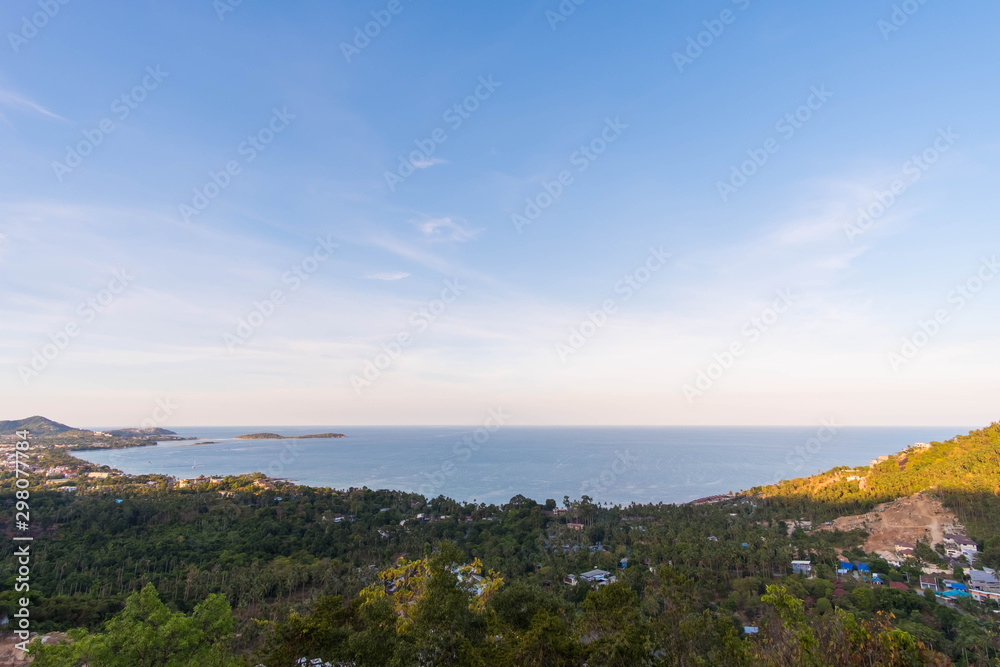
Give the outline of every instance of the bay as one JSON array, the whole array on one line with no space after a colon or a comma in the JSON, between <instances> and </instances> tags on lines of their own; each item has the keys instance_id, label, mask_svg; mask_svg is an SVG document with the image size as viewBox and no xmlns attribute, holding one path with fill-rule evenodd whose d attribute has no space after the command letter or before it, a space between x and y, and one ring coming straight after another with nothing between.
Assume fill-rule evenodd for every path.
<instances>
[{"instance_id":1,"label":"bay","mask_svg":"<svg viewBox=\"0 0 1000 667\"><path fill-rule=\"evenodd\" d=\"M865 465L878 456L894 453L918 442L940 441L971 430L967 427L837 427L834 432L818 427L507 427L490 432L482 427L383 427L289 426L217 427L173 427L180 436L197 436L214 444L196 444L201 441L163 442L155 446L116 450L75 451L77 457L134 474L158 473L184 478L260 472L306 485L342 489L357 487L411 491L430 497L442 495L464 501L502 503L519 494L541 501L587 495L599 503L677 503L816 473L840 465ZM345 433L345 439L240 440L237 435L267 431L289 436L317 433Z\"/></svg>"}]
</instances>

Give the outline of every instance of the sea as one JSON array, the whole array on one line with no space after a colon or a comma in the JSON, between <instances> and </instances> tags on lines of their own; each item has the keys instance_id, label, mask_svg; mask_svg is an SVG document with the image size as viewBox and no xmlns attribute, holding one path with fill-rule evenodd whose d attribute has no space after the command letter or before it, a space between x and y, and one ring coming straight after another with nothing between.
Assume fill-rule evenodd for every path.
<instances>
[{"instance_id":1,"label":"sea","mask_svg":"<svg viewBox=\"0 0 1000 667\"><path fill-rule=\"evenodd\" d=\"M969 431L969 427L849 427L833 425L802 427L413 427L337 426L173 427L176 434L198 440L161 442L154 446L114 450L90 450L75 452L78 457L132 474L163 474L181 478L230 475L257 472L315 487L389 489L420 493L427 497L443 496L467 502L505 503L518 494L538 501L589 498L598 503L679 503L813 474L833 467L867 465L873 458L897 452L919 442L941 441ZM343 433L346 438L261 440L235 439L240 434L267 432L288 436L322 433Z\"/></svg>"}]
</instances>

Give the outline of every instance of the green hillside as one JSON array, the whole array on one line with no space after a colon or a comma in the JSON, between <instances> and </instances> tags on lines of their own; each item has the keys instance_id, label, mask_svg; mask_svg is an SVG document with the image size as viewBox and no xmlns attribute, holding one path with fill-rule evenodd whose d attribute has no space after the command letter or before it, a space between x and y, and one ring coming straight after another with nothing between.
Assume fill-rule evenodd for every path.
<instances>
[{"instance_id":1,"label":"green hillside","mask_svg":"<svg viewBox=\"0 0 1000 667\"><path fill-rule=\"evenodd\" d=\"M891 456L873 466L839 467L811 477L795 479L770 486L753 488L751 492L767 498L789 502L803 513L824 521L839 515L861 513L880 503L887 502L922 491L930 491L952 509L969 530L969 536L986 545L984 561L1000 565L1000 435L1000 421L989 426L942 442L933 442L927 448L913 447Z\"/></svg>"},{"instance_id":2,"label":"green hillside","mask_svg":"<svg viewBox=\"0 0 1000 667\"><path fill-rule=\"evenodd\" d=\"M25 419L0 421L0 435L12 435L19 430L26 430L30 431L31 435L53 435L62 433L73 430L72 427L62 424L41 416L36 415Z\"/></svg>"},{"instance_id":3,"label":"green hillside","mask_svg":"<svg viewBox=\"0 0 1000 667\"><path fill-rule=\"evenodd\" d=\"M957 436L945 442L934 442L927 448L911 448L891 456L876 465L853 468L839 467L818 475L783 482L773 486L753 489L766 495L796 496L805 495L815 500L836 503L876 504L933 488L943 491L1000 493L1000 422L963 436Z\"/></svg>"}]
</instances>

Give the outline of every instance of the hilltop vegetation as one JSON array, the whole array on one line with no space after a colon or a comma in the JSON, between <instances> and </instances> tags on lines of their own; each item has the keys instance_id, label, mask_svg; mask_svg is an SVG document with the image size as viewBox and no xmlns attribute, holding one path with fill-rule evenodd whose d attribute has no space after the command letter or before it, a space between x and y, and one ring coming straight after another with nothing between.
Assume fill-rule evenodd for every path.
<instances>
[{"instance_id":1,"label":"hilltop vegetation","mask_svg":"<svg viewBox=\"0 0 1000 667\"><path fill-rule=\"evenodd\" d=\"M839 467L825 473L754 490L767 495L806 496L818 501L864 505L872 505L912 494L930 488L951 492L1000 492L1000 422L964 436L957 436L947 441L930 443L929 448L914 447L894 455L872 466L853 468Z\"/></svg>"},{"instance_id":2,"label":"hilltop vegetation","mask_svg":"<svg viewBox=\"0 0 1000 667\"><path fill-rule=\"evenodd\" d=\"M52 435L69 431L74 430L70 427L41 416L33 416L25 419L0 421L0 435L13 435L20 430L26 430L30 431L32 435Z\"/></svg>"},{"instance_id":3,"label":"hilltop vegetation","mask_svg":"<svg viewBox=\"0 0 1000 667\"><path fill-rule=\"evenodd\" d=\"M851 468L839 467L815 476L788 481L772 486L754 488L751 492L766 498L781 499L795 506L797 513L825 521L846 514L857 514L868 510L880 503L891 501L923 491L929 491L954 510L973 538L983 546L983 561L995 567L1000 565L1000 422L943 442L933 442L926 448L915 447L896 454L870 467Z\"/></svg>"}]
</instances>

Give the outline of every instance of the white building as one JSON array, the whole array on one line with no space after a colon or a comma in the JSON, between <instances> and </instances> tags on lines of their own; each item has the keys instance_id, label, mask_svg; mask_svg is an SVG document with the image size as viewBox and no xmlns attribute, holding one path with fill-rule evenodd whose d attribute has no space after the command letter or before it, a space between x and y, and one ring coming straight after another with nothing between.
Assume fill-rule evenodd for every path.
<instances>
[{"instance_id":1,"label":"white building","mask_svg":"<svg viewBox=\"0 0 1000 667\"><path fill-rule=\"evenodd\" d=\"M978 546L974 541L964 535L954 534L944 534L943 541L946 555L952 558L958 558L964 555L971 563L978 551Z\"/></svg>"},{"instance_id":2,"label":"white building","mask_svg":"<svg viewBox=\"0 0 1000 667\"><path fill-rule=\"evenodd\" d=\"M981 591L986 591L1000 593L1000 582L994 572L990 572L983 570L978 570L972 569L968 573L970 579L969 588Z\"/></svg>"},{"instance_id":3,"label":"white building","mask_svg":"<svg viewBox=\"0 0 1000 667\"><path fill-rule=\"evenodd\" d=\"M612 576L610 572L598 569L579 574L579 580L592 584L601 585L617 581L616 577Z\"/></svg>"},{"instance_id":4,"label":"white building","mask_svg":"<svg viewBox=\"0 0 1000 667\"><path fill-rule=\"evenodd\" d=\"M812 573L812 566L811 561L805 560L793 560L792 565L793 573L798 574L803 574L808 575Z\"/></svg>"}]
</instances>

